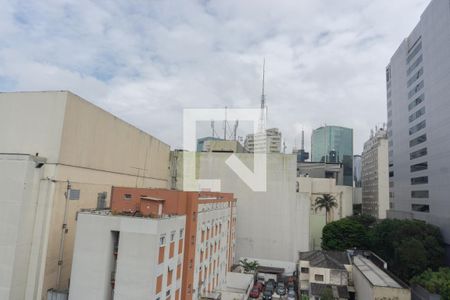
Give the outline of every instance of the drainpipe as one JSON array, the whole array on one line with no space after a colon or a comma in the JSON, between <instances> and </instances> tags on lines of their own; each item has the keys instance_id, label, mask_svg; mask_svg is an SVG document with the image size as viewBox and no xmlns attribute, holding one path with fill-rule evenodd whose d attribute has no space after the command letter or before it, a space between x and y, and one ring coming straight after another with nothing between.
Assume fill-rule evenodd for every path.
<instances>
[{"instance_id":1,"label":"drainpipe","mask_svg":"<svg viewBox=\"0 0 450 300\"><path fill-rule=\"evenodd\" d=\"M64 250L64 246L65 236L68 230L67 227L67 215L69 195L71 188L71 186L69 180L67 180L67 185L65 195L65 201L64 214L60 240L59 254L58 263L58 271L57 276L56 287L59 291L60 289L62 268L63 266Z\"/></svg>"}]
</instances>

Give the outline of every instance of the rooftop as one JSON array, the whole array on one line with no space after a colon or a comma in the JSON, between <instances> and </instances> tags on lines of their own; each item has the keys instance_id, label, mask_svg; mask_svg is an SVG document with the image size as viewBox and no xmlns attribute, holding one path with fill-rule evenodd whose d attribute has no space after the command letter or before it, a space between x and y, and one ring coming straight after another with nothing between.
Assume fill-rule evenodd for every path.
<instances>
[{"instance_id":1,"label":"rooftop","mask_svg":"<svg viewBox=\"0 0 450 300\"><path fill-rule=\"evenodd\" d=\"M346 252L336 251L314 250L315 251L301 252L299 254L299 259L305 261L310 261L310 266L315 267L325 268L332 269L341 269L345 270L344 265L350 265L351 263L349 258Z\"/></svg>"},{"instance_id":2,"label":"rooftop","mask_svg":"<svg viewBox=\"0 0 450 300\"><path fill-rule=\"evenodd\" d=\"M325 284L311 283L311 294L315 296L322 296L326 288L332 289L331 290L334 298L337 299L349 299L349 293L347 287L348 286L329 285Z\"/></svg>"},{"instance_id":3,"label":"rooftop","mask_svg":"<svg viewBox=\"0 0 450 300\"><path fill-rule=\"evenodd\" d=\"M353 265L358 268L361 272L369 281L373 286L389 287L394 288L403 288L398 282L383 270L376 266L373 262L366 258L360 255L356 255L353 260Z\"/></svg>"}]
</instances>

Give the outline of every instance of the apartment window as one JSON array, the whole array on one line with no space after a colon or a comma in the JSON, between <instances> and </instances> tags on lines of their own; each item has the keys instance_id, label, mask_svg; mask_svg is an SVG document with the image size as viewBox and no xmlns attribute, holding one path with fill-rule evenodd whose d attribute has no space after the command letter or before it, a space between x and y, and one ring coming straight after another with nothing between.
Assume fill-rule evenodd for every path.
<instances>
[{"instance_id":1,"label":"apartment window","mask_svg":"<svg viewBox=\"0 0 450 300\"><path fill-rule=\"evenodd\" d=\"M421 40L410 53L407 58L407 63L409 64L415 56L416 55L417 55L422 48L422 45Z\"/></svg>"},{"instance_id":2,"label":"apartment window","mask_svg":"<svg viewBox=\"0 0 450 300\"><path fill-rule=\"evenodd\" d=\"M305 274L309 273L309 268L302 267L301 269L301 273L305 273Z\"/></svg>"},{"instance_id":3,"label":"apartment window","mask_svg":"<svg viewBox=\"0 0 450 300\"><path fill-rule=\"evenodd\" d=\"M175 233L177 232L173 231L172 231L170 235L170 240L171 242L174 241L175 237Z\"/></svg>"},{"instance_id":4,"label":"apartment window","mask_svg":"<svg viewBox=\"0 0 450 300\"><path fill-rule=\"evenodd\" d=\"M80 198L80 190L78 189L70 189L69 192L69 200L79 200Z\"/></svg>"},{"instance_id":5,"label":"apartment window","mask_svg":"<svg viewBox=\"0 0 450 300\"><path fill-rule=\"evenodd\" d=\"M315 281L324 281L324 276L323 275L315 274Z\"/></svg>"},{"instance_id":6,"label":"apartment window","mask_svg":"<svg viewBox=\"0 0 450 300\"><path fill-rule=\"evenodd\" d=\"M417 84L415 88L409 91L408 95L408 99L412 98L412 96L413 96L421 90L424 86L424 82L423 80L418 84Z\"/></svg>"},{"instance_id":7,"label":"apartment window","mask_svg":"<svg viewBox=\"0 0 450 300\"><path fill-rule=\"evenodd\" d=\"M414 185L424 184L428 183L428 176L423 176L419 177L411 178L411 184Z\"/></svg>"},{"instance_id":8,"label":"apartment window","mask_svg":"<svg viewBox=\"0 0 450 300\"><path fill-rule=\"evenodd\" d=\"M411 197L414 198L429 198L429 191L427 190L420 190L418 191L411 191Z\"/></svg>"},{"instance_id":9,"label":"apartment window","mask_svg":"<svg viewBox=\"0 0 450 300\"><path fill-rule=\"evenodd\" d=\"M389 173L389 177L394 177L394 171L390 171Z\"/></svg>"},{"instance_id":10,"label":"apartment window","mask_svg":"<svg viewBox=\"0 0 450 300\"><path fill-rule=\"evenodd\" d=\"M422 67L409 79L407 84L408 88L415 82L423 75L423 67Z\"/></svg>"},{"instance_id":11,"label":"apartment window","mask_svg":"<svg viewBox=\"0 0 450 300\"><path fill-rule=\"evenodd\" d=\"M408 109L411 110L424 101L425 96L423 95L425 94L422 94L419 96L413 101L408 105Z\"/></svg>"},{"instance_id":12,"label":"apartment window","mask_svg":"<svg viewBox=\"0 0 450 300\"><path fill-rule=\"evenodd\" d=\"M415 63L411 64L407 71L407 75L409 76L419 65L423 60L423 56L422 54L413 62Z\"/></svg>"},{"instance_id":13,"label":"apartment window","mask_svg":"<svg viewBox=\"0 0 450 300\"><path fill-rule=\"evenodd\" d=\"M413 211L422 212L428 212L426 213L430 212L430 210L429 205L423 204L412 204L412 209Z\"/></svg>"},{"instance_id":14,"label":"apartment window","mask_svg":"<svg viewBox=\"0 0 450 300\"><path fill-rule=\"evenodd\" d=\"M421 149L420 149L411 153L410 154L410 160L416 159L421 157L427 155L427 148L423 148Z\"/></svg>"},{"instance_id":15,"label":"apartment window","mask_svg":"<svg viewBox=\"0 0 450 300\"><path fill-rule=\"evenodd\" d=\"M413 147L426 141L427 139L427 135L425 134L422 135L414 139L409 142L410 147Z\"/></svg>"},{"instance_id":16,"label":"apartment window","mask_svg":"<svg viewBox=\"0 0 450 300\"><path fill-rule=\"evenodd\" d=\"M132 199L132 195L130 194L124 194L124 195L123 199L126 200L131 200Z\"/></svg>"},{"instance_id":17,"label":"apartment window","mask_svg":"<svg viewBox=\"0 0 450 300\"><path fill-rule=\"evenodd\" d=\"M420 117L425 114L425 107L422 107L422 108L415 112L409 116L409 122L412 122Z\"/></svg>"},{"instance_id":18,"label":"apartment window","mask_svg":"<svg viewBox=\"0 0 450 300\"><path fill-rule=\"evenodd\" d=\"M164 234L160 236L160 246L164 246L166 241L166 235Z\"/></svg>"},{"instance_id":19,"label":"apartment window","mask_svg":"<svg viewBox=\"0 0 450 300\"><path fill-rule=\"evenodd\" d=\"M180 229L179 234L179 239L182 239L183 237L184 230L182 229Z\"/></svg>"},{"instance_id":20,"label":"apartment window","mask_svg":"<svg viewBox=\"0 0 450 300\"><path fill-rule=\"evenodd\" d=\"M424 120L422 121L409 129L409 134L411 135L425 128L426 126L426 121Z\"/></svg>"},{"instance_id":21,"label":"apartment window","mask_svg":"<svg viewBox=\"0 0 450 300\"><path fill-rule=\"evenodd\" d=\"M424 170L428 169L428 166L427 162L422 162L424 163L420 163L410 166L410 170L411 172L415 172Z\"/></svg>"}]
</instances>

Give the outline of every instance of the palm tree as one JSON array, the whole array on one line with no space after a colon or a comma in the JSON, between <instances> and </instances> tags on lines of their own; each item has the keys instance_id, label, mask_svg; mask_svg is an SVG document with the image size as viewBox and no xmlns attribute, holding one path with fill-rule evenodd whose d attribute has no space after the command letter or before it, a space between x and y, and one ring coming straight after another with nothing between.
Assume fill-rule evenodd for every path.
<instances>
[{"instance_id":1,"label":"palm tree","mask_svg":"<svg viewBox=\"0 0 450 300\"><path fill-rule=\"evenodd\" d=\"M259 265L259 264L256 260L254 261L248 261L248 260L246 257L245 259L241 259L239 262L242 267L243 267L245 272L252 272L256 271Z\"/></svg>"},{"instance_id":2,"label":"palm tree","mask_svg":"<svg viewBox=\"0 0 450 300\"><path fill-rule=\"evenodd\" d=\"M334 196L333 196L329 194L323 194L322 197L316 197L314 205L316 213L319 210L325 209L326 213L326 224L328 224L330 212L331 212L333 208L337 208L338 206L337 201Z\"/></svg>"}]
</instances>

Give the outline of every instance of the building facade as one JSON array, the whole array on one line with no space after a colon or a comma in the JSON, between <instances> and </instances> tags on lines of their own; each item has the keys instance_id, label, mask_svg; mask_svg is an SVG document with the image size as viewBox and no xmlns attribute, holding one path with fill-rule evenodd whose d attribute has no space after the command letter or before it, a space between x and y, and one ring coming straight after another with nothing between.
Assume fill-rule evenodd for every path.
<instances>
[{"instance_id":1,"label":"building facade","mask_svg":"<svg viewBox=\"0 0 450 300\"><path fill-rule=\"evenodd\" d=\"M386 212L389 208L389 181L388 158L388 147L387 132L383 129L378 129L364 145L362 156L362 213L370 215L378 219L386 219Z\"/></svg>"},{"instance_id":2,"label":"building facade","mask_svg":"<svg viewBox=\"0 0 450 300\"><path fill-rule=\"evenodd\" d=\"M0 239L7 241L3 246L7 248L9 253L20 253L22 263L26 263L22 270L28 269L28 273L22 272L20 276L13 276L5 270L13 269L14 260L11 256L1 255L0 260L0 277L6 276L13 281L0 281L1 299L16 299L13 295L26 295L18 299L46 299L48 289L67 289L72 265L73 246L76 228L75 214L82 208L92 208L109 206L109 196L113 185L127 186L168 187L170 149L168 145L70 92L60 91L56 92L34 92L0 93L0 128L8 128L0 131L0 152L6 159L2 161L5 167L0 168L0 189L5 190L15 187L16 191L6 198L1 198L2 209L0 213L1 228L18 228L27 234L22 235L19 240L8 235L12 232L2 231ZM14 157L18 155L40 161L35 180L21 172L24 162ZM18 207L10 204L24 202L26 208L29 203L38 209L30 214L18 213ZM24 186L26 191L34 190L26 199L22 199ZM29 227L28 221L34 219L33 227ZM35 182L31 190L29 182Z\"/></svg>"},{"instance_id":3,"label":"building facade","mask_svg":"<svg viewBox=\"0 0 450 300\"><path fill-rule=\"evenodd\" d=\"M448 55L450 48L450 0L433 0L423 13L419 22L412 32L401 44L392 57L386 69L388 132L390 187L390 209L387 217L398 218L411 218L420 219L440 227L445 240L448 256L450 258L450 203L447 198L450 191L449 179L450 169L450 126L448 120L450 109L448 102L450 91L450 62Z\"/></svg>"},{"instance_id":4,"label":"building facade","mask_svg":"<svg viewBox=\"0 0 450 300\"><path fill-rule=\"evenodd\" d=\"M183 266L182 265L183 278L181 284L180 298L167 298L162 289L157 291L162 292L154 294L156 300L160 295L161 299L187 300L194 299L220 289L226 284L226 277L235 259L236 241L236 200L231 193L197 192L187 192L161 189L129 188L114 187L111 200L111 212L116 213L123 213L134 214L138 212L144 216L154 217L165 216L186 216L184 227L185 232Z\"/></svg>"},{"instance_id":5,"label":"building facade","mask_svg":"<svg viewBox=\"0 0 450 300\"><path fill-rule=\"evenodd\" d=\"M247 135L244 145L245 149L250 153L281 153L281 145L282 135L278 128L266 129L265 134L263 132L252 134Z\"/></svg>"},{"instance_id":6,"label":"building facade","mask_svg":"<svg viewBox=\"0 0 450 300\"><path fill-rule=\"evenodd\" d=\"M344 167L344 185L353 186L353 129L336 126L324 126L314 130L311 139L311 150L312 162L342 163Z\"/></svg>"}]
</instances>

